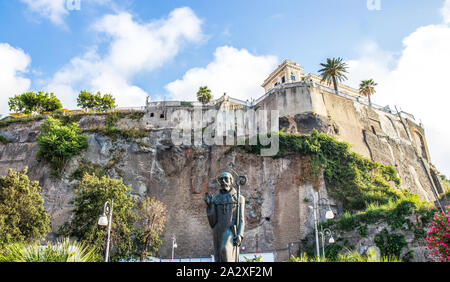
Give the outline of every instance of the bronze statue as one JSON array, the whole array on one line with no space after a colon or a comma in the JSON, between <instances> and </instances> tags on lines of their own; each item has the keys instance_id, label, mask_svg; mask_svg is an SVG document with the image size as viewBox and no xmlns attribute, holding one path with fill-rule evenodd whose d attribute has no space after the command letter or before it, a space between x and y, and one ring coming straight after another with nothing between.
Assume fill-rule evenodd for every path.
<instances>
[{"instance_id":1,"label":"bronze statue","mask_svg":"<svg viewBox=\"0 0 450 282\"><path fill-rule=\"evenodd\" d=\"M245 185L246 180L245 176L239 176L240 180L236 183L238 191L232 187L234 180L233 175L227 172L221 174L218 180L221 187L220 191L212 198L210 194L206 193L204 199L207 205L206 211L210 226L213 228L214 254L216 262L239 262L239 251L244 235L244 231L245 225L244 216L245 198L240 195L240 185Z\"/></svg>"}]
</instances>

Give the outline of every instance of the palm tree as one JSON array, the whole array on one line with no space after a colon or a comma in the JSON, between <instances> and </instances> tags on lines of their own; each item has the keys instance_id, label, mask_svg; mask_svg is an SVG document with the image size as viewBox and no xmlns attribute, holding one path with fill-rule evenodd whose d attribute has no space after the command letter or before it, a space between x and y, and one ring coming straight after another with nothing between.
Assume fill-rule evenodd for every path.
<instances>
[{"instance_id":1,"label":"palm tree","mask_svg":"<svg viewBox=\"0 0 450 282\"><path fill-rule=\"evenodd\" d=\"M211 90L206 86L202 86L204 87L200 87L197 93L197 98L199 102L206 103L210 102L211 98L212 100Z\"/></svg>"},{"instance_id":2,"label":"palm tree","mask_svg":"<svg viewBox=\"0 0 450 282\"><path fill-rule=\"evenodd\" d=\"M347 77L343 74L348 72L347 71L347 65L343 60L343 59L339 57L340 58L327 58L327 62L325 64L323 63L319 64L324 68L318 71L322 77L322 82L326 80L329 84L333 83L336 93L338 93L338 88L337 81L342 82L343 80L347 80Z\"/></svg>"},{"instance_id":3,"label":"palm tree","mask_svg":"<svg viewBox=\"0 0 450 282\"><path fill-rule=\"evenodd\" d=\"M360 94L364 96L368 97L369 105L372 105L370 96L376 93L375 86L379 85L372 80L374 79L368 79L370 80L365 80L361 81L359 91Z\"/></svg>"}]
</instances>

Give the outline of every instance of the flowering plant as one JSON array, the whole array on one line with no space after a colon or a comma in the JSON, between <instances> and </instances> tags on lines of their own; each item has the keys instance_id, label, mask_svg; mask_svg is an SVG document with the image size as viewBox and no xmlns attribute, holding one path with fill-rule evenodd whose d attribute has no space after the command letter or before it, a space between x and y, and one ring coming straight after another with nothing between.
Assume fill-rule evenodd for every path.
<instances>
[{"instance_id":1,"label":"flowering plant","mask_svg":"<svg viewBox=\"0 0 450 282\"><path fill-rule=\"evenodd\" d=\"M445 212L437 212L434 217L430 229L427 233L428 248L433 251L434 255L441 259L441 262L450 262L450 252L449 248L450 244L450 206L447 206Z\"/></svg>"}]
</instances>

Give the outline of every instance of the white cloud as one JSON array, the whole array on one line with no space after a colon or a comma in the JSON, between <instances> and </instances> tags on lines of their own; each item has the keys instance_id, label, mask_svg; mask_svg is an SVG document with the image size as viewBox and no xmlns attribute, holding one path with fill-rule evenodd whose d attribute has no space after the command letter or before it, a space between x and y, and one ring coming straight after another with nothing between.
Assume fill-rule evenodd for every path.
<instances>
[{"instance_id":1,"label":"white cloud","mask_svg":"<svg viewBox=\"0 0 450 282\"><path fill-rule=\"evenodd\" d=\"M8 102L9 97L19 94L28 90L30 86L30 80L24 77L23 74L26 73L32 59L23 50L15 48L6 43L0 43L0 109L0 113L9 113Z\"/></svg>"},{"instance_id":2,"label":"white cloud","mask_svg":"<svg viewBox=\"0 0 450 282\"><path fill-rule=\"evenodd\" d=\"M40 17L48 19L55 25L65 26L64 19L70 12L68 9L68 4L72 3L72 6L75 7L77 2L69 2L70 0L19 0L24 3L25 3L30 11L39 15ZM109 4L112 0L76 0L79 1L80 6L86 4L98 4L102 5Z\"/></svg>"},{"instance_id":3,"label":"white cloud","mask_svg":"<svg viewBox=\"0 0 450 282\"><path fill-rule=\"evenodd\" d=\"M376 81L386 81L388 78L390 70L390 66L395 63L394 54L380 49L376 43L371 41L367 41L357 47L358 60L348 60L349 74L348 76L349 80L345 83L358 88L361 80L372 79ZM378 101L380 101L380 95L377 95Z\"/></svg>"},{"instance_id":4,"label":"white cloud","mask_svg":"<svg viewBox=\"0 0 450 282\"><path fill-rule=\"evenodd\" d=\"M213 95L218 98L226 92L229 96L244 100L251 98L256 98L263 94L263 88L260 86L264 80L276 66L278 59L273 56L254 56L245 49L239 50L235 48L227 46L223 46L216 49L213 61L203 68L193 68L186 72L181 80L174 81L165 86L171 98L178 100L196 100L196 93L200 86L208 86L211 90Z\"/></svg>"},{"instance_id":5,"label":"white cloud","mask_svg":"<svg viewBox=\"0 0 450 282\"><path fill-rule=\"evenodd\" d=\"M450 93L447 86L449 74L448 69L450 61L450 27L445 24L424 26L417 29L403 40L404 47L398 58L394 61L391 53L382 50L374 44L369 44L359 59L349 61L349 74L352 86L357 87L356 83L363 79L374 78L379 85L373 99L374 103L397 105L402 109L413 114L424 123L428 145L430 150L432 160L443 173L450 175L450 131L448 114L450 102ZM450 0L445 3L447 11L450 5ZM396 62L393 66L392 61Z\"/></svg>"},{"instance_id":6,"label":"white cloud","mask_svg":"<svg viewBox=\"0 0 450 282\"><path fill-rule=\"evenodd\" d=\"M441 10L442 15L444 20L444 23L449 24L450 24L450 0L446 0L442 9Z\"/></svg>"},{"instance_id":7,"label":"white cloud","mask_svg":"<svg viewBox=\"0 0 450 282\"><path fill-rule=\"evenodd\" d=\"M66 0L20 0L28 5L29 10L38 14L42 17L49 19L53 23L61 26L64 22L63 18L69 13L66 8Z\"/></svg>"},{"instance_id":8,"label":"white cloud","mask_svg":"<svg viewBox=\"0 0 450 282\"><path fill-rule=\"evenodd\" d=\"M143 106L147 95L145 91L136 86L132 85L132 80L135 75L144 71L150 71L162 66L166 62L175 57L186 42L199 42L203 37L201 26L201 21L189 7L174 9L167 18L146 23L140 23L134 20L131 14L123 12L115 15L107 15L94 24L94 30L107 36L110 41L107 53L102 57L97 50L96 45L83 55L73 58L70 63L57 72L46 88L55 92L61 97L64 105L74 108L76 97L80 89L110 93L115 96L119 106Z\"/></svg>"}]
</instances>

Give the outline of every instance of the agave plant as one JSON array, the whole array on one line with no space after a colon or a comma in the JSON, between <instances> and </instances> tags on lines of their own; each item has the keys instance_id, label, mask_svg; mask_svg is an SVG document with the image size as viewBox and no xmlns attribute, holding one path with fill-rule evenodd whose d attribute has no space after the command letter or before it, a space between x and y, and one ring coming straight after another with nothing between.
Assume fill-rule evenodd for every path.
<instances>
[{"instance_id":1,"label":"agave plant","mask_svg":"<svg viewBox=\"0 0 450 282\"><path fill-rule=\"evenodd\" d=\"M82 243L71 241L67 238L54 244L49 243L45 246L42 246L37 243L27 245L21 244L12 244L5 247L0 253L0 262L94 262L100 260L96 249L87 246Z\"/></svg>"}]
</instances>

